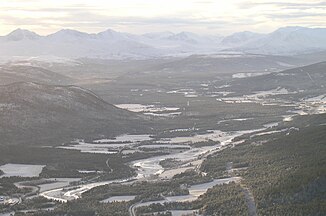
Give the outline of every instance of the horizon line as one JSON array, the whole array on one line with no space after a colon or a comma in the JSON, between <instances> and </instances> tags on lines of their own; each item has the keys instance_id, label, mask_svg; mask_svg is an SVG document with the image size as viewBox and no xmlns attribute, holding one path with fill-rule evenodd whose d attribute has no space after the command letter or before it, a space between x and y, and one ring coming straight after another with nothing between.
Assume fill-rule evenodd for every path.
<instances>
[{"instance_id":1,"label":"horizon line","mask_svg":"<svg viewBox=\"0 0 326 216\"><path fill-rule=\"evenodd\" d=\"M253 31L248 30L236 32L229 34L224 35L220 34L201 34L196 32L186 31L175 32L167 30L165 31L160 31L146 32L141 34L131 33L123 31L118 31L112 28L108 28L105 30L94 33L90 32L82 31L71 28L63 28L55 31L49 34L40 34L35 31L30 30L25 28L21 28L19 27L15 29L4 35L0 35L0 37L5 37L18 30L27 31L37 34L38 36L45 37L52 35L64 30L73 31L90 35L96 35L110 30L115 32L118 33L135 35L139 36L154 33L162 33L167 32L171 33L175 35L183 33L190 33L195 34L201 36L220 36L224 37L232 35L237 33L248 32L265 35L269 34L283 28L295 28L316 29L325 29L326 27L309 27L294 25L292 26L285 26L277 28L273 30L268 33L261 33Z\"/></svg>"}]
</instances>

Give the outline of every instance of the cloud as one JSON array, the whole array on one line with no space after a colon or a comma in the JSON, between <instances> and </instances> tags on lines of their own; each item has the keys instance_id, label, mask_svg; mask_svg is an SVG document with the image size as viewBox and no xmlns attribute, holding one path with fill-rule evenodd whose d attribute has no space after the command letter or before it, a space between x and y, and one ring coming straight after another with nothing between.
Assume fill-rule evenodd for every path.
<instances>
[{"instance_id":1,"label":"cloud","mask_svg":"<svg viewBox=\"0 0 326 216\"><path fill-rule=\"evenodd\" d=\"M294 13L289 13L267 14L266 17L274 19L278 19L282 20L287 19L293 19L302 18L300 19L306 18L317 17L321 17L326 16L326 14L324 13L318 13L300 12L292 12Z\"/></svg>"},{"instance_id":2,"label":"cloud","mask_svg":"<svg viewBox=\"0 0 326 216\"><path fill-rule=\"evenodd\" d=\"M267 0L230 0L226 1L206 0L158 0L154 1L142 0L122 0L118 1L108 0L79 0L54 1L44 0L32 0L27 2L24 0L4 0L0 2L0 32L5 33L17 27L28 28L35 31L41 30L43 34L55 31L61 28L72 28L84 31L100 31L109 28L113 28L120 31L130 31L136 33L147 31L160 31L171 30L182 31L186 30L201 33L231 33L237 31L247 30L267 32L274 30L274 28L292 24L308 26L325 25L326 15L326 1L316 1L290 0L286 2Z\"/></svg>"},{"instance_id":3,"label":"cloud","mask_svg":"<svg viewBox=\"0 0 326 216\"><path fill-rule=\"evenodd\" d=\"M279 8L288 9L292 9L317 8L326 8L326 1L310 2L304 2L298 3L298 1L296 2L288 2L270 1L264 2L250 1L246 1L248 2L243 2L238 5L240 9L241 7L242 9L247 8L251 8L263 6L275 6Z\"/></svg>"},{"instance_id":4,"label":"cloud","mask_svg":"<svg viewBox=\"0 0 326 216\"><path fill-rule=\"evenodd\" d=\"M109 27L112 25L162 25L185 26L193 25L216 26L222 26L228 23L227 21L219 20L211 20L187 18L169 17L154 17L150 18L144 17L123 17L109 16L105 16L84 12L81 12L62 17L49 17L41 19L37 18L24 18L9 16L0 15L0 21L5 19L8 24L14 25L18 23L21 25L29 25L33 24L37 25L51 23L61 23L65 26L74 25L83 25L94 24L101 27Z\"/></svg>"}]
</instances>

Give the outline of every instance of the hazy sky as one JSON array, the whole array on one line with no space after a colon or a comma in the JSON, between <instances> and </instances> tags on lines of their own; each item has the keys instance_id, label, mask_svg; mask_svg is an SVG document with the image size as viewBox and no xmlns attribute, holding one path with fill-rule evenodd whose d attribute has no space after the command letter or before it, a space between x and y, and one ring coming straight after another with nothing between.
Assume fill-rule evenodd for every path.
<instances>
[{"instance_id":1,"label":"hazy sky","mask_svg":"<svg viewBox=\"0 0 326 216\"><path fill-rule=\"evenodd\" d=\"M247 30L261 32L269 32L279 27L291 25L297 25L311 27L326 27L326 1L312 0L290 0L286 1L278 0L168 0L0 0L0 34L4 35L17 28L22 28L31 30L43 35L52 33L63 28L69 28L89 32L99 32L110 28L119 31L135 33L166 31L180 32L181 31L190 31L205 34L228 34L238 31Z\"/></svg>"}]
</instances>

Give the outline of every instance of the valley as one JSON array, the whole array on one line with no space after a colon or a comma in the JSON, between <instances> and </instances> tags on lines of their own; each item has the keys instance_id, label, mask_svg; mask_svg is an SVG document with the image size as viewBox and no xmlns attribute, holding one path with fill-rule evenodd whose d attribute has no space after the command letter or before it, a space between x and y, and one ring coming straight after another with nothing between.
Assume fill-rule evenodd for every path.
<instances>
[{"instance_id":1,"label":"valley","mask_svg":"<svg viewBox=\"0 0 326 216\"><path fill-rule=\"evenodd\" d=\"M299 56L284 58L277 56L242 55L238 56L194 55L195 56L150 60L111 60L77 59L78 64L57 63L45 64L33 61L33 66L18 65L14 61L0 68L0 76L7 77L0 87L0 171L0 195L9 199L22 199L12 204L0 204L0 215L13 212L17 215L138 215L180 215L184 214L205 215L285 215L291 210L296 216L300 209L308 215L321 215L326 212L324 205L325 174L323 165L325 149L324 141L326 104L325 77L326 63L312 60L305 64ZM50 75L44 78L39 73ZM270 203L279 203L275 207Z\"/></svg>"}]
</instances>

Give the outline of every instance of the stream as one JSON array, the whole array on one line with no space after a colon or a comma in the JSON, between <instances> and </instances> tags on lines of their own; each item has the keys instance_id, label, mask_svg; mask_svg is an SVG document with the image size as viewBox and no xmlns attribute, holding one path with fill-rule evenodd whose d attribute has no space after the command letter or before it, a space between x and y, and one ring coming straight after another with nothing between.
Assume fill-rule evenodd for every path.
<instances>
[{"instance_id":1,"label":"stream","mask_svg":"<svg viewBox=\"0 0 326 216\"><path fill-rule=\"evenodd\" d=\"M164 140L169 143L178 143L180 144L200 140L207 140L209 139L221 142L217 145L211 146L206 146L198 148L192 148L183 152L160 156L156 156L131 162L130 166L137 168L137 177L107 181L104 181L92 183L87 183L76 186L66 187L61 187L42 192L40 195L48 199L63 202L80 198L83 193L99 186L107 185L113 183L126 183L132 181L143 180L150 180L154 177L163 178L165 172L170 172L174 174L169 176L165 175L165 178L169 178L176 174L184 171L188 168L192 168L199 167L204 159L209 155L215 153L231 143L234 138L246 134L261 131L272 126L267 125L262 128L254 130L235 131L229 132L215 131L211 131L207 134L198 135L191 137L179 137L169 139L171 140ZM184 167L178 167L171 172L171 170L165 170L160 164L161 161L166 159L175 159L184 162Z\"/></svg>"}]
</instances>

